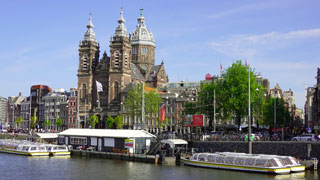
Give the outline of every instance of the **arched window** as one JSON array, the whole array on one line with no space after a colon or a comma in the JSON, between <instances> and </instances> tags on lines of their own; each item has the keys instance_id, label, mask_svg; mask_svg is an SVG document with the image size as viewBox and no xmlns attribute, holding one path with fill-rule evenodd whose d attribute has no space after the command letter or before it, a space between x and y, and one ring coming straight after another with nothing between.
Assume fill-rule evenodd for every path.
<instances>
[{"instance_id":1,"label":"arched window","mask_svg":"<svg viewBox=\"0 0 320 180\"><path fill-rule=\"evenodd\" d=\"M114 82L114 98L115 100L119 100L119 87L118 82Z\"/></svg>"},{"instance_id":2,"label":"arched window","mask_svg":"<svg viewBox=\"0 0 320 180\"><path fill-rule=\"evenodd\" d=\"M119 67L119 63L120 55L119 51L116 51L115 54L115 58L114 65L115 67Z\"/></svg>"},{"instance_id":3,"label":"arched window","mask_svg":"<svg viewBox=\"0 0 320 180\"><path fill-rule=\"evenodd\" d=\"M83 84L82 87L82 91L81 98L85 98L87 95L87 93L86 84Z\"/></svg>"}]
</instances>

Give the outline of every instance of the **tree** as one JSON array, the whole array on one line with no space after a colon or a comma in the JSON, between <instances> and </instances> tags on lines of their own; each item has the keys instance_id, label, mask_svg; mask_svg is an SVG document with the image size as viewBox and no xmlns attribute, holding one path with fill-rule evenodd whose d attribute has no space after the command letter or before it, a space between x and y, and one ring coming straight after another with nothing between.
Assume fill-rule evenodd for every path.
<instances>
[{"instance_id":1,"label":"tree","mask_svg":"<svg viewBox=\"0 0 320 180\"><path fill-rule=\"evenodd\" d=\"M36 115L37 111L37 108L34 108L34 113L33 117L31 117L30 127L34 129L35 127L36 129L36 125L38 124L38 119Z\"/></svg>"},{"instance_id":2,"label":"tree","mask_svg":"<svg viewBox=\"0 0 320 180\"><path fill-rule=\"evenodd\" d=\"M116 128L117 129L121 129L123 125L123 118L122 117L118 115L114 120L114 124Z\"/></svg>"},{"instance_id":3,"label":"tree","mask_svg":"<svg viewBox=\"0 0 320 180\"><path fill-rule=\"evenodd\" d=\"M51 124L50 120L45 120L44 123L45 128L48 129L48 126L49 128Z\"/></svg>"},{"instance_id":4,"label":"tree","mask_svg":"<svg viewBox=\"0 0 320 180\"><path fill-rule=\"evenodd\" d=\"M274 102L276 102L276 126L279 127L287 127L289 124L291 120L291 117L289 111L285 102L282 98L273 98L269 97L266 99L266 103L264 105L263 110L264 108L263 115L263 124L267 126L274 126Z\"/></svg>"},{"instance_id":5,"label":"tree","mask_svg":"<svg viewBox=\"0 0 320 180\"><path fill-rule=\"evenodd\" d=\"M99 119L97 115L91 115L89 119L89 120L88 124L92 127L90 128L95 128L95 126L99 121Z\"/></svg>"},{"instance_id":6,"label":"tree","mask_svg":"<svg viewBox=\"0 0 320 180\"><path fill-rule=\"evenodd\" d=\"M114 123L114 119L110 116L108 116L108 118L106 120L106 124L109 129L111 129L112 128Z\"/></svg>"},{"instance_id":7,"label":"tree","mask_svg":"<svg viewBox=\"0 0 320 180\"><path fill-rule=\"evenodd\" d=\"M127 93L127 97L124 103L125 106L127 110L128 115L132 117L132 119L136 116L140 119L142 119L141 112L143 111L141 110L142 104L142 84L138 84L135 88L133 88ZM145 117L150 119L154 118L153 120L156 120L154 117L158 115L159 107L159 103L161 102L161 98L155 89L149 91L148 92L144 91L145 107Z\"/></svg>"},{"instance_id":8,"label":"tree","mask_svg":"<svg viewBox=\"0 0 320 180\"><path fill-rule=\"evenodd\" d=\"M24 123L25 120L20 116L16 119L16 121L17 127L21 125L23 123ZM21 128L21 127L20 126L20 128Z\"/></svg>"},{"instance_id":9,"label":"tree","mask_svg":"<svg viewBox=\"0 0 320 180\"><path fill-rule=\"evenodd\" d=\"M238 125L240 127L242 117L247 117L248 113L248 70L247 66L242 64L241 60L239 60L221 74L225 82L221 83L224 86L219 89L223 92L217 92L225 97L221 98L223 104L222 112L224 116L228 116L233 115L235 118ZM258 103L258 98L262 98L262 87L257 83L256 78L252 69L248 69L250 70L250 102L251 106ZM251 114L255 114L256 109L252 107Z\"/></svg>"},{"instance_id":10,"label":"tree","mask_svg":"<svg viewBox=\"0 0 320 180\"><path fill-rule=\"evenodd\" d=\"M58 129L62 124L62 119L59 117L58 117L55 123L55 124L57 127Z\"/></svg>"}]
</instances>

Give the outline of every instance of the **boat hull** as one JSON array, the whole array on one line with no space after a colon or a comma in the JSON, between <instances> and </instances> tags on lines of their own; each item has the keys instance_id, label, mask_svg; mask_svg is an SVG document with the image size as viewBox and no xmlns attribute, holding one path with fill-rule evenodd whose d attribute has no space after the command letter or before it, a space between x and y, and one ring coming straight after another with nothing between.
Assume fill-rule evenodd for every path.
<instances>
[{"instance_id":1,"label":"boat hull","mask_svg":"<svg viewBox=\"0 0 320 180\"><path fill-rule=\"evenodd\" d=\"M296 172L304 172L305 170L305 166L293 166L295 167L290 167L291 171L291 172L295 173Z\"/></svg>"},{"instance_id":2,"label":"boat hull","mask_svg":"<svg viewBox=\"0 0 320 180\"><path fill-rule=\"evenodd\" d=\"M4 149L0 149L0 152L8 153L13 154L15 154L29 156L47 156L50 154L47 152L29 152L19 151Z\"/></svg>"},{"instance_id":3,"label":"boat hull","mask_svg":"<svg viewBox=\"0 0 320 180\"><path fill-rule=\"evenodd\" d=\"M291 170L291 168L262 168L256 167L240 166L223 164L219 164L207 162L198 161L194 161L186 159L182 159L185 165L195 166L198 167L202 167L218 169L234 170L241 171L258 172L272 174L289 174Z\"/></svg>"},{"instance_id":4,"label":"boat hull","mask_svg":"<svg viewBox=\"0 0 320 180\"><path fill-rule=\"evenodd\" d=\"M50 152L50 155L55 156L66 156L71 154L71 152L67 151L63 152Z\"/></svg>"}]
</instances>

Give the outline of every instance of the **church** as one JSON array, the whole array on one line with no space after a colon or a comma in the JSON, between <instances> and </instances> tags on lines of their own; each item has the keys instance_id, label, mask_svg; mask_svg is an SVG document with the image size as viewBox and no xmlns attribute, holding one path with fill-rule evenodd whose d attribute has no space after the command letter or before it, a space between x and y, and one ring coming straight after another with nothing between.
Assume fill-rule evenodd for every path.
<instances>
[{"instance_id":1,"label":"church","mask_svg":"<svg viewBox=\"0 0 320 180\"><path fill-rule=\"evenodd\" d=\"M99 122L95 128L105 128L105 121L108 116L115 117L119 115L123 112L124 95L126 91L140 83L144 83L146 87L160 89L162 85L168 82L168 77L165 71L163 60L160 65L155 65L155 52L156 44L152 33L147 30L144 17L141 9L136 28L134 31L128 34L125 25L122 7L118 21L118 25L110 39L110 55L104 52L101 58L99 57L100 51L100 47L93 30L94 26L92 22L91 13L87 26L87 30L82 41L80 41L79 48L79 65L77 74L78 80L77 86L78 92L79 111L78 118L80 118L80 127L84 127L88 128L88 122L90 115L95 114L99 117ZM135 124L135 120L128 120L123 124L130 129L138 129L139 127Z\"/></svg>"}]
</instances>

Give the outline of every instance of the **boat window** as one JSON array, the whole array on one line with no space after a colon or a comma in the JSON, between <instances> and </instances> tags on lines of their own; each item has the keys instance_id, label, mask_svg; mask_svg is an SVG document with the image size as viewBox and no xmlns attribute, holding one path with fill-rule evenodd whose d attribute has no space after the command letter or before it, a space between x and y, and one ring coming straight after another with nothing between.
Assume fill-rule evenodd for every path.
<instances>
[{"instance_id":1,"label":"boat window","mask_svg":"<svg viewBox=\"0 0 320 180\"><path fill-rule=\"evenodd\" d=\"M281 157L282 163L284 166L289 165L293 165L292 161L288 158L290 157L284 157L286 158L282 158Z\"/></svg>"},{"instance_id":2,"label":"boat window","mask_svg":"<svg viewBox=\"0 0 320 180\"><path fill-rule=\"evenodd\" d=\"M45 148L41 146L40 145L39 150L45 150Z\"/></svg>"},{"instance_id":3,"label":"boat window","mask_svg":"<svg viewBox=\"0 0 320 180\"><path fill-rule=\"evenodd\" d=\"M62 146L60 146L59 145L58 150L66 150L66 147Z\"/></svg>"},{"instance_id":4,"label":"boat window","mask_svg":"<svg viewBox=\"0 0 320 180\"><path fill-rule=\"evenodd\" d=\"M57 150L57 147L54 147L51 149L56 150Z\"/></svg>"},{"instance_id":5,"label":"boat window","mask_svg":"<svg viewBox=\"0 0 320 180\"><path fill-rule=\"evenodd\" d=\"M255 166L261 167L265 167L267 160L265 159L256 159Z\"/></svg>"},{"instance_id":6,"label":"boat window","mask_svg":"<svg viewBox=\"0 0 320 180\"><path fill-rule=\"evenodd\" d=\"M226 157L225 159L225 163L228 164L234 164L235 157Z\"/></svg>"},{"instance_id":7,"label":"boat window","mask_svg":"<svg viewBox=\"0 0 320 180\"><path fill-rule=\"evenodd\" d=\"M198 156L198 160L201 161L205 161L206 160L206 156L208 155L205 154L201 154Z\"/></svg>"},{"instance_id":8,"label":"boat window","mask_svg":"<svg viewBox=\"0 0 320 180\"><path fill-rule=\"evenodd\" d=\"M29 149L29 147L27 146L23 146L23 150L22 148L23 151L28 151Z\"/></svg>"},{"instance_id":9,"label":"boat window","mask_svg":"<svg viewBox=\"0 0 320 180\"><path fill-rule=\"evenodd\" d=\"M47 146L47 150L51 150L53 148L49 146L48 148Z\"/></svg>"},{"instance_id":10,"label":"boat window","mask_svg":"<svg viewBox=\"0 0 320 180\"><path fill-rule=\"evenodd\" d=\"M235 164L238 165L243 165L245 161L245 160L246 159L242 158L239 157L235 159Z\"/></svg>"},{"instance_id":11,"label":"boat window","mask_svg":"<svg viewBox=\"0 0 320 180\"><path fill-rule=\"evenodd\" d=\"M192 159L194 160L198 160L197 159L198 154L194 154Z\"/></svg>"},{"instance_id":12,"label":"boat window","mask_svg":"<svg viewBox=\"0 0 320 180\"><path fill-rule=\"evenodd\" d=\"M216 162L219 163L224 163L224 158L226 157L222 156L218 156L217 158L216 156Z\"/></svg>"},{"instance_id":13,"label":"boat window","mask_svg":"<svg viewBox=\"0 0 320 180\"><path fill-rule=\"evenodd\" d=\"M32 151L34 151L38 148L34 147L31 147L30 150Z\"/></svg>"},{"instance_id":14,"label":"boat window","mask_svg":"<svg viewBox=\"0 0 320 180\"><path fill-rule=\"evenodd\" d=\"M274 159L269 159L267 162L267 167L278 167L278 165Z\"/></svg>"},{"instance_id":15,"label":"boat window","mask_svg":"<svg viewBox=\"0 0 320 180\"><path fill-rule=\"evenodd\" d=\"M216 157L212 155L208 155L207 157L207 161L212 162L214 162L215 158Z\"/></svg>"},{"instance_id":16,"label":"boat window","mask_svg":"<svg viewBox=\"0 0 320 180\"><path fill-rule=\"evenodd\" d=\"M245 165L248 166L253 166L255 161L255 158L247 158L245 161Z\"/></svg>"}]
</instances>

